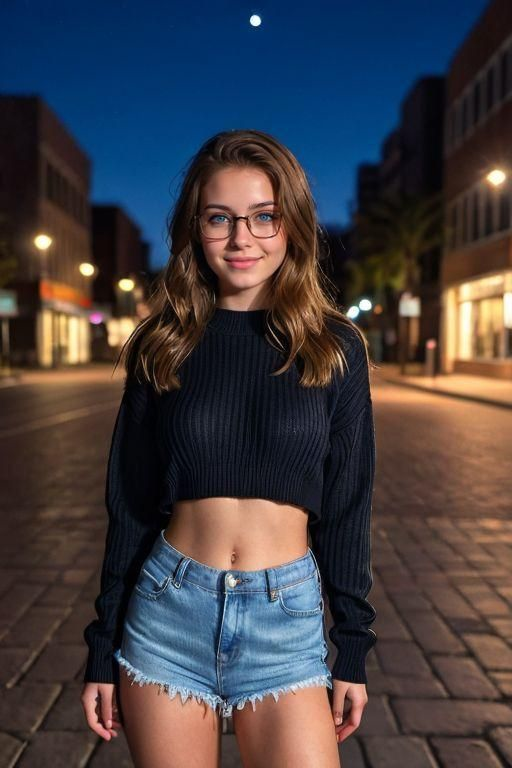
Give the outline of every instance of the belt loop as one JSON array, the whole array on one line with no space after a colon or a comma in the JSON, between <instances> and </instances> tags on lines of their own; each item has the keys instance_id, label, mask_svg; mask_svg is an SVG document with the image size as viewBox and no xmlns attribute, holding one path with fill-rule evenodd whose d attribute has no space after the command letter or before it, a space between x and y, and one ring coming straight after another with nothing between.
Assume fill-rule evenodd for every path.
<instances>
[{"instance_id":1,"label":"belt loop","mask_svg":"<svg viewBox=\"0 0 512 768\"><path fill-rule=\"evenodd\" d=\"M173 584L177 589L181 588L182 580L186 569L188 565L191 561L191 557L181 557L173 573L172 580Z\"/></svg>"},{"instance_id":2,"label":"belt loop","mask_svg":"<svg viewBox=\"0 0 512 768\"><path fill-rule=\"evenodd\" d=\"M265 570L266 579L267 583L267 589L270 601L274 601L278 599L278 585L276 575L274 569L270 568Z\"/></svg>"}]
</instances>

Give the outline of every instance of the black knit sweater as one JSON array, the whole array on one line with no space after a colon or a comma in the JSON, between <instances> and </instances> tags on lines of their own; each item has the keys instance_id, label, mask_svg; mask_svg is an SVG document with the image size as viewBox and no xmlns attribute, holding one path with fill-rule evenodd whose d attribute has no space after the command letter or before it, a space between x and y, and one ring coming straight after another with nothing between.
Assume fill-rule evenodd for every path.
<instances>
[{"instance_id":1,"label":"black knit sweater","mask_svg":"<svg viewBox=\"0 0 512 768\"><path fill-rule=\"evenodd\" d=\"M370 531L375 459L375 438L368 365L362 342L351 328L329 320L345 351L350 370L343 376L337 371L330 386L306 388L299 385L300 372L295 362L286 373L272 376L286 358L264 338L266 310L239 311L217 307L203 338L179 369L181 389L158 395L150 385L127 379L113 433L108 464L105 498L109 521L101 577L101 591L94 604L98 617L83 630L90 651L83 681L118 682L118 669L112 651L119 646L127 603L142 564L160 530L166 526L174 501L217 496L266 498L302 506L308 510L311 545L317 559L334 624L328 634L339 652L332 668L333 679L366 683L365 657L378 638L371 627L377 612L366 599L372 585Z\"/></svg>"}]
</instances>

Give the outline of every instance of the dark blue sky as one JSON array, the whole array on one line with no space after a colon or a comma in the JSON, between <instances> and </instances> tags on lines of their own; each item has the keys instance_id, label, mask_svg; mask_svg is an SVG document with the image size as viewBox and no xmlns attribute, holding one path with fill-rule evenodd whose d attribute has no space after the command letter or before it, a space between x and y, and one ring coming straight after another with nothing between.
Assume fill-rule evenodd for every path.
<instances>
[{"instance_id":1,"label":"dark blue sky","mask_svg":"<svg viewBox=\"0 0 512 768\"><path fill-rule=\"evenodd\" d=\"M152 246L152 265L159 266L166 262L165 219L176 195L184 166L206 138L222 129L253 127L273 134L294 152L307 172L322 224L348 221L348 202L354 195L356 166L362 161L377 161L383 138L397 123L401 99L419 76L445 73L453 55L486 6L486 0L358 0L319 0L309 3L280 0L213 2L161 0L72 3L58 0L3 0L0 6L0 92L40 95L47 101L93 161L92 202L120 204L137 223ZM252 29L248 19L253 12L262 15L263 25Z\"/></svg>"}]
</instances>

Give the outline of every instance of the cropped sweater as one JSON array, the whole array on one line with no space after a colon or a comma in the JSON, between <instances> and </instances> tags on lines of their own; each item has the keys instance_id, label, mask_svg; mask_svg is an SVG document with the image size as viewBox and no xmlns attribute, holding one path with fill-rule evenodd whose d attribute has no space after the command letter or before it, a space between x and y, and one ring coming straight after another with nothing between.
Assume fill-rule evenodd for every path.
<instances>
[{"instance_id":1,"label":"cropped sweater","mask_svg":"<svg viewBox=\"0 0 512 768\"><path fill-rule=\"evenodd\" d=\"M166 527L174 501L219 496L264 498L302 506L307 512L311 546L317 559L333 622L328 634L338 651L332 669L333 679L366 684L365 657L378 638L370 627L377 613L366 598L372 585L370 528L375 461L375 436L368 366L364 346L354 330L331 319L327 321L343 347L349 369L344 375L337 371L328 387L301 387L296 360L286 373L271 375L287 359L265 339L266 309L243 311L216 307L200 341L178 370L182 388L158 395L150 384L127 378L115 423L108 462L105 496L108 519L100 592L95 601L96 617L83 631L89 650L84 681L118 682L118 667L112 653L120 644L127 603L141 567L161 529Z\"/></svg>"}]
</instances>

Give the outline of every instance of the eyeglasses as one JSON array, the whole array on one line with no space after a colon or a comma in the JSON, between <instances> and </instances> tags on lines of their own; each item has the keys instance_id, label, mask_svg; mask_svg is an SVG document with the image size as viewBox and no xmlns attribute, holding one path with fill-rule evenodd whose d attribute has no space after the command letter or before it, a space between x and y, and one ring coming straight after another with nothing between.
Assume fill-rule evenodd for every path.
<instances>
[{"instance_id":1,"label":"eyeglasses","mask_svg":"<svg viewBox=\"0 0 512 768\"><path fill-rule=\"evenodd\" d=\"M227 213L218 213L204 212L201 214L197 214L192 218L199 221L200 230L204 236L211 240L220 240L225 239L231 236L235 226L235 222L240 219L244 219L247 223L248 228L252 235L258 238L270 238L277 235L281 225L282 213L274 211L261 211L245 216L233 216Z\"/></svg>"}]
</instances>

